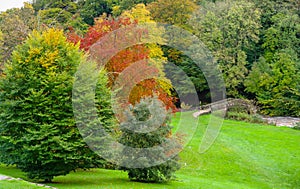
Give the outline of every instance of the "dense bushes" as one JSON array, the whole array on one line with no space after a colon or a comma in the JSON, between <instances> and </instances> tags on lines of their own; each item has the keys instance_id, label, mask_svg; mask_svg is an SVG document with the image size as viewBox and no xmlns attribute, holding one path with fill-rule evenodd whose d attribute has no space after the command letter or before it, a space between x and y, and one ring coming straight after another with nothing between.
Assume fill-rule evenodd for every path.
<instances>
[{"instance_id":1,"label":"dense bushes","mask_svg":"<svg viewBox=\"0 0 300 189\"><path fill-rule=\"evenodd\" d=\"M262 116L256 113L256 107L251 103L254 103L246 100L247 104L237 104L232 106L228 108L225 117L226 119L230 119L240 121L244 121L254 123L264 123L264 121L262 118Z\"/></svg>"},{"instance_id":2,"label":"dense bushes","mask_svg":"<svg viewBox=\"0 0 300 189\"><path fill-rule=\"evenodd\" d=\"M226 119L231 119L239 121L244 121L252 123L264 123L264 122L261 116L257 114L253 115L247 113L241 112L227 112L226 117Z\"/></svg>"}]
</instances>

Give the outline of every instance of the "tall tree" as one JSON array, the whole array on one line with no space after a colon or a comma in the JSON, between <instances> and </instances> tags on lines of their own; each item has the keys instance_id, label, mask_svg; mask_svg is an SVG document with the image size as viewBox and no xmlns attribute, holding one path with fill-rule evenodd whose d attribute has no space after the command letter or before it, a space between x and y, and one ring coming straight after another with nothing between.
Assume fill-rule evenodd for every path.
<instances>
[{"instance_id":1,"label":"tall tree","mask_svg":"<svg viewBox=\"0 0 300 189\"><path fill-rule=\"evenodd\" d=\"M39 23L39 25L41 25L45 26L49 28L57 28L65 30L63 31L74 30L81 34L86 32L88 25L84 22L83 21L79 13L74 14L64 9L60 8L50 8L43 10L39 10L37 16Z\"/></svg>"},{"instance_id":2,"label":"tall tree","mask_svg":"<svg viewBox=\"0 0 300 189\"><path fill-rule=\"evenodd\" d=\"M69 40L75 43L80 42L80 48L89 51L90 47L100 40L105 35L122 28L126 28L130 37L124 38L116 38L113 46L107 47L107 49L116 50L118 43L123 44L125 39L128 40L133 40L136 45L134 45L125 49L121 49L118 53L107 62L105 66L110 74L110 85L114 84L113 83L124 70L134 63L141 61L143 66L147 66L147 61L150 57L154 58L163 59L161 49L155 45L139 44L139 40L141 36L146 34L141 30L131 36L133 29L138 23L137 17L143 21L148 20L147 15L143 16L136 13L144 10L145 6L137 6L136 9L126 13L119 18L105 17L100 17L96 22L94 26L90 28L84 37L82 38L74 33L70 33ZM165 103L168 108L176 109L173 103L175 99L170 96L171 85L161 78L158 79L150 79L137 83L130 94L129 101L130 103L134 104L139 101L143 97L153 95L153 90L158 96ZM152 72L162 73L162 65L163 61L159 61L154 63L153 62L155 68ZM147 11L145 11L146 15Z\"/></svg>"},{"instance_id":3,"label":"tall tree","mask_svg":"<svg viewBox=\"0 0 300 189\"><path fill-rule=\"evenodd\" d=\"M49 27L49 28L53 27L58 28L65 30L73 29L82 34L82 33L86 32L88 26L89 25L84 22L79 10L81 8L77 1L75 0L52 0L48 1L40 0L35 0L31 3L34 8L39 22L39 26L43 25Z\"/></svg>"},{"instance_id":4,"label":"tall tree","mask_svg":"<svg viewBox=\"0 0 300 189\"><path fill-rule=\"evenodd\" d=\"M253 5L255 4L245 1L231 1L227 2L208 3L205 7L201 7L201 10L193 16L191 23L196 34L213 53L214 57L219 64L220 69L223 73L227 89L228 95L236 97L241 96L243 89L243 82L247 74L247 66L249 63L247 59L249 51L259 39L260 17L260 11Z\"/></svg>"},{"instance_id":5,"label":"tall tree","mask_svg":"<svg viewBox=\"0 0 300 189\"><path fill-rule=\"evenodd\" d=\"M120 139L120 142L128 147L123 149L123 153L121 158L122 164L127 165L127 167L121 167L121 169L127 172L130 179L132 180L144 182L166 182L173 178L175 173L180 167L178 161L178 155L173 156L172 152L180 150L182 146L175 140L171 140L171 128L168 123L170 118L166 113L164 108L156 98L148 98L140 100L141 102L127 109L126 120L120 124L120 128L122 132ZM136 149L150 149L158 146L162 146L154 150L136 151ZM166 160L157 165L157 161ZM166 145L168 140L170 145Z\"/></svg>"},{"instance_id":6,"label":"tall tree","mask_svg":"<svg viewBox=\"0 0 300 189\"><path fill-rule=\"evenodd\" d=\"M2 53L3 49L3 34L1 30L0 31L0 60L1 66L2 68L2 63L3 59L2 57L3 55L3 51Z\"/></svg>"},{"instance_id":7,"label":"tall tree","mask_svg":"<svg viewBox=\"0 0 300 189\"><path fill-rule=\"evenodd\" d=\"M148 5L148 9L150 10L152 16L156 22L170 24L179 26L189 30L190 28L191 27L187 26L192 13L199 7L191 0L157 0L159 1L155 1Z\"/></svg>"},{"instance_id":8,"label":"tall tree","mask_svg":"<svg viewBox=\"0 0 300 189\"><path fill-rule=\"evenodd\" d=\"M270 19L272 24L264 33L262 48L264 51L259 61L253 66L252 70L247 79L245 85L247 86L246 90L254 95L262 107L263 113L273 115L290 115L299 116L299 72L300 64L299 59L300 37L300 20L298 14L288 13L284 11L276 14Z\"/></svg>"},{"instance_id":9,"label":"tall tree","mask_svg":"<svg viewBox=\"0 0 300 189\"><path fill-rule=\"evenodd\" d=\"M264 56L272 55L277 51L282 49L291 48L295 50L297 53L299 57L300 53L300 19L298 15L285 12L281 12L271 17L272 24L269 28L265 30L264 35L263 42L262 46L264 51Z\"/></svg>"},{"instance_id":10,"label":"tall tree","mask_svg":"<svg viewBox=\"0 0 300 189\"><path fill-rule=\"evenodd\" d=\"M32 31L32 30L37 28L37 20L34 14L34 11L31 5L25 2L24 7L23 7L19 9L19 8L10 9L4 12L0 13L0 29L2 32L2 40L3 44L0 48L2 59L0 60L1 66L2 67L5 62L10 59L12 51L14 50L16 46L22 43Z\"/></svg>"},{"instance_id":11,"label":"tall tree","mask_svg":"<svg viewBox=\"0 0 300 189\"><path fill-rule=\"evenodd\" d=\"M262 113L267 114L273 116L300 116L299 110L300 102L300 90L299 86L300 80L300 63L299 59L296 54L292 49L286 49L277 52L273 54L272 58L264 59L263 57L256 63L254 65L245 83L247 91L255 94L257 100L261 107Z\"/></svg>"},{"instance_id":12,"label":"tall tree","mask_svg":"<svg viewBox=\"0 0 300 189\"><path fill-rule=\"evenodd\" d=\"M105 0L79 0L78 3L78 4L80 15L83 19L84 22L91 26L94 25L94 19L100 16L105 13L107 14L111 14L113 1Z\"/></svg>"},{"instance_id":13,"label":"tall tree","mask_svg":"<svg viewBox=\"0 0 300 189\"><path fill-rule=\"evenodd\" d=\"M48 182L52 180L54 176L64 175L79 168L88 168L102 165L101 164L105 162L95 154L87 145L83 140L77 128L75 123L72 105L72 91L74 79L74 75L80 63L87 64L83 53L79 51L79 47L67 42L62 31L51 29L41 33L35 32L20 46L14 51L11 63L6 65L5 74L7 76L2 78L0 84L0 98L1 102L0 127L0 162L15 165L25 172L29 178L43 179ZM102 80L98 89L102 89L103 96L111 96L107 92L105 80ZM104 120L111 119L110 115L106 114ZM104 104L110 105L110 97Z\"/></svg>"},{"instance_id":14,"label":"tall tree","mask_svg":"<svg viewBox=\"0 0 300 189\"><path fill-rule=\"evenodd\" d=\"M38 10L43 10L53 8L59 8L72 13L76 13L77 11L77 4L76 6L77 0L33 0L32 3L33 6L36 12L40 11Z\"/></svg>"},{"instance_id":15,"label":"tall tree","mask_svg":"<svg viewBox=\"0 0 300 189\"><path fill-rule=\"evenodd\" d=\"M156 0L120 0L118 1L117 1L113 7L113 11L112 12L115 17L121 15L123 11L129 10L133 8L137 5L140 4L144 4L146 5Z\"/></svg>"},{"instance_id":16,"label":"tall tree","mask_svg":"<svg viewBox=\"0 0 300 189\"><path fill-rule=\"evenodd\" d=\"M173 1L167 0L168 1L159 0L148 4L147 8L149 9L154 20L159 23L169 24L173 26L181 28L188 31L192 31L192 27L190 26L189 21L193 14L199 7L194 2L190 0L186 1L182 0L177 0ZM177 67L181 68L193 83L199 95L206 94L207 86L206 81L201 70L192 60L177 49L171 47L171 43L184 46L189 48L188 40L181 38L181 33L176 33L176 29L167 34L168 40L170 44L162 46L163 51L169 62L174 63ZM166 64L164 69L169 70L167 73L167 77L174 81L178 81L182 80L182 73L173 73L177 71L170 64ZM183 95L187 97L192 93L194 93L194 87L185 87L185 89L181 90ZM170 36L175 36L171 40Z\"/></svg>"}]
</instances>

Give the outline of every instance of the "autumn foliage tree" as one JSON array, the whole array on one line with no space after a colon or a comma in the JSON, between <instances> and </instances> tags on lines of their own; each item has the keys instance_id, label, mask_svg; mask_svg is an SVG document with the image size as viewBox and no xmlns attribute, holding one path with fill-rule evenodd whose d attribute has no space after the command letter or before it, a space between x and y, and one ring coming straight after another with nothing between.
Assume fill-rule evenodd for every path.
<instances>
[{"instance_id":1,"label":"autumn foliage tree","mask_svg":"<svg viewBox=\"0 0 300 189\"><path fill-rule=\"evenodd\" d=\"M148 8L152 14L155 20L155 21L179 26L184 28L190 31L190 27L188 26L188 22L192 13L196 10L197 10L198 6L191 0L158 0L153 2L148 5Z\"/></svg>"},{"instance_id":2,"label":"autumn foliage tree","mask_svg":"<svg viewBox=\"0 0 300 189\"><path fill-rule=\"evenodd\" d=\"M143 62L152 57L158 58L162 58L163 52L155 46L146 44L139 44L139 38L147 33L142 29L135 33L132 39L136 40L136 44L127 48L122 49L105 64L105 66L110 75L110 86L112 86L114 82L123 71L130 66L139 61ZM129 32L130 30L138 25L139 20L135 19L135 14L131 12L128 13L132 15L131 19L129 16L121 16L118 18L114 18L105 16L105 15L97 19L94 26L90 27L87 33L82 37L78 35L74 32L69 33L68 38L70 42L76 43L80 42L80 48L86 51L90 50L91 46L95 45L102 37L121 28L127 28ZM161 99L169 110L169 108L175 110L174 99L170 94L171 87L170 84L167 84L166 80L162 81L161 79L153 78L149 78L151 79L146 79L136 84L131 92L129 98L129 103L134 104L142 98L148 96L152 96L154 92ZM112 46L107 47L107 49L115 49L118 44L123 42L129 38L124 37L124 39L116 38ZM156 65L155 72L162 72L162 65ZM146 7L144 6L139 8L142 9ZM149 64L144 64L142 65L146 66Z\"/></svg>"}]
</instances>

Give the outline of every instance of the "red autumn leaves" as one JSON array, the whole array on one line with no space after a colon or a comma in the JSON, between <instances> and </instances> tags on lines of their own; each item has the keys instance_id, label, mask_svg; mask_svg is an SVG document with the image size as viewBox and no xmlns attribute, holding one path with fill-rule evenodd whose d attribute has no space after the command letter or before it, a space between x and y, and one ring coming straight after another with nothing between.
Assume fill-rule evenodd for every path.
<instances>
[{"instance_id":1,"label":"red autumn leaves","mask_svg":"<svg viewBox=\"0 0 300 189\"><path fill-rule=\"evenodd\" d=\"M97 61L97 64L104 65L109 75L109 87L112 87L119 76L124 71L131 66L135 66L134 74L129 74L135 76L134 81L138 81L132 87L128 99L128 103L134 104L140 101L141 98L149 96L157 95L161 101L165 104L166 108L175 111L176 109L174 104L175 98L169 95L168 91L160 85L159 79L149 76L157 76L160 71L157 67L150 66L148 60L150 57L150 47L146 44L141 44L141 38L147 35L147 31L144 29L136 27L139 22L135 20L133 21L125 17L114 18L108 17L101 18L95 22L95 25L90 27L85 35L82 37L71 31L68 35L68 40L71 42L76 43L80 42L80 48L90 53L91 58ZM128 77L122 77L122 83L131 82L132 78ZM148 72L149 78L145 77L145 69Z\"/></svg>"}]
</instances>

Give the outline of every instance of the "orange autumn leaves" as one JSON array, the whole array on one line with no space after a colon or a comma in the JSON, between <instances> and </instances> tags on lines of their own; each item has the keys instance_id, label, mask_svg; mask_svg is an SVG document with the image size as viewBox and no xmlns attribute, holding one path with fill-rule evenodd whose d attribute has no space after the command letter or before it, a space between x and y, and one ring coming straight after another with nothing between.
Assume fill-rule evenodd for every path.
<instances>
[{"instance_id":1,"label":"orange autumn leaves","mask_svg":"<svg viewBox=\"0 0 300 189\"><path fill-rule=\"evenodd\" d=\"M139 81L131 90L129 96L128 103L134 104L140 101L141 98L149 96L157 95L160 100L164 103L167 109L171 109L172 111L176 111L176 108L174 104L175 98L171 96L170 88L163 84L166 80L164 81L157 77L149 78L145 79L142 71L151 68L152 75L158 75L163 71L157 66L149 66L148 58L151 58L151 48L154 46L139 43L142 36L148 34L144 29L134 30L129 35L135 35L130 37L126 37L124 32L124 37L117 37L103 50L108 51L115 51L114 56L110 57L104 65L109 75L109 87L112 87L119 76L125 69L135 64L139 64L135 72L140 72L140 74L135 74L135 77L141 77L134 80ZM96 20L95 25L90 27L85 35L82 37L73 32L68 33L68 40L74 43L80 43L80 48L85 51L89 52L91 47L95 46L102 38L107 37L107 35L120 29L124 31L129 31L137 25L139 21L125 17L115 18L103 16ZM121 47L123 42L130 44L135 44L123 49L118 49L117 45ZM102 59L96 62L103 65ZM126 82L126 78L131 82L127 76L123 82ZM125 40L133 40L129 42Z\"/></svg>"}]
</instances>

